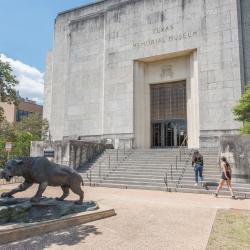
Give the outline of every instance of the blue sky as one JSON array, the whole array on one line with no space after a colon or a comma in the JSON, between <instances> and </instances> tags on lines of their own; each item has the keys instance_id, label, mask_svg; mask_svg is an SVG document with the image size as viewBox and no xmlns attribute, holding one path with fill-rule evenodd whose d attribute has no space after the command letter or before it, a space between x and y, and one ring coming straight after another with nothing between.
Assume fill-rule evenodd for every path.
<instances>
[{"instance_id":1,"label":"blue sky","mask_svg":"<svg viewBox=\"0 0 250 250\"><path fill-rule=\"evenodd\" d=\"M53 45L53 37L54 21L58 13L65 10L83 5L87 3L96 2L93 0L0 0L0 55L2 59L10 63L19 81L18 89L22 97L27 97L40 103L42 103L43 88L43 74L45 66L45 59L46 53Z\"/></svg>"},{"instance_id":2,"label":"blue sky","mask_svg":"<svg viewBox=\"0 0 250 250\"><path fill-rule=\"evenodd\" d=\"M58 12L94 1L88 0L0 0L0 52L11 58L20 60L24 63L35 67L43 72L44 70L44 63L46 51L52 47L53 33L54 20Z\"/></svg>"}]
</instances>

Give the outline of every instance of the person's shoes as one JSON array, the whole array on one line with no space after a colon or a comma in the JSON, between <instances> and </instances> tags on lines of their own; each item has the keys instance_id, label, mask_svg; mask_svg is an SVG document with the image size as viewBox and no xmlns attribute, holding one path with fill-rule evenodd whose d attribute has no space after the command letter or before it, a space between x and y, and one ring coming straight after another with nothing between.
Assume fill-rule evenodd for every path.
<instances>
[{"instance_id":1,"label":"person's shoes","mask_svg":"<svg viewBox=\"0 0 250 250\"><path fill-rule=\"evenodd\" d=\"M232 198L230 199L236 199L235 195L234 195L230 197Z\"/></svg>"},{"instance_id":2,"label":"person's shoes","mask_svg":"<svg viewBox=\"0 0 250 250\"><path fill-rule=\"evenodd\" d=\"M214 197L217 198L218 196L218 194L216 193L214 193Z\"/></svg>"},{"instance_id":3,"label":"person's shoes","mask_svg":"<svg viewBox=\"0 0 250 250\"><path fill-rule=\"evenodd\" d=\"M198 185L197 181L194 185L194 186L198 186Z\"/></svg>"}]
</instances>

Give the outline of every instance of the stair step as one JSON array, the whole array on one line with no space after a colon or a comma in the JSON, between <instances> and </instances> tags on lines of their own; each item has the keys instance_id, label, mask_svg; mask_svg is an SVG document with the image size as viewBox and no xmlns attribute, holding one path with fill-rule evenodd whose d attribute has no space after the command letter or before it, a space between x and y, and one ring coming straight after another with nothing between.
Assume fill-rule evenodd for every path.
<instances>
[{"instance_id":1,"label":"stair step","mask_svg":"<svg viewBox=\"0 0 250 250\"><path fill-rule=\"evenodd\" d=\"M208 194L213 194L214 192L214 190L197 189L191 188L177 188L176 191L177 192L191 193ZM236 197L249 198L250 198L250 192L238 192L236 191L235 193ZM222 191L218 194L220 195L225 196L231 196L230 192L228 191Z\"/></svg>"}]
</instances>

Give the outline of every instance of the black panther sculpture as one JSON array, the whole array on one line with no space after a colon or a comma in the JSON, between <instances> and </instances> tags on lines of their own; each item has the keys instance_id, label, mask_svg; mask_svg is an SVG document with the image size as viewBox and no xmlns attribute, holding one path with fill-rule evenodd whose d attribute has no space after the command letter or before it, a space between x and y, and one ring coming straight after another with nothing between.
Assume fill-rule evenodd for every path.
<instances>
[{"instance_id":1,"label":"black panther sculpture","mask_svg":"<svg viewBox=\"0 0 250 250\"><path fill-rule=\"evenodd\" d=\"M35 183L38 183L39 185L38 189L34 197L30 198L32 202L36 202L40 201L41 197L47 186L61 186L63 193L61 197L56 199L63 201L69 194L69 188L75 193L79 195L80 199L74 203L78 204L82 204L84 196L84 192L82 191L81 186L83 183L82 177L75 171L69 167L63 166L50 162L47 158L43 157L23 157L12 160L9 160L6 164L2 172L0 177L6 179L4 180L10 181L13 176L20 176L24 177L24 182L14 189L8 192L2 193L0 197L9 197L18 192L21 192L27 189Z\"/></svg>"}]
</instances>

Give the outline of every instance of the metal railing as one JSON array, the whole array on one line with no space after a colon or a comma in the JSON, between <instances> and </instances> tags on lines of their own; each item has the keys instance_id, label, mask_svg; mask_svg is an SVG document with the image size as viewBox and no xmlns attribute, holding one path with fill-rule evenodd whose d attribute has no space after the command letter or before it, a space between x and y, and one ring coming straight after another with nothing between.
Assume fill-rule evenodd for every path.
<instances>
[{"instance_id":1,"label":"metal railing","mask_svg":"<svg viewBox=\"0 0 250 250\"><path fill-rule=\"evenodd\" d=\"M93 182L92 179L92 171L93 169L98 167L98 176L99 182L100 182L109 176L111 172L115 171L121 164L124 161L132 154L133 150L131 149L130 149L126 151L125 143L124 142L123 149L123 154L121 155L119 151L123 148L122 147L118 147L116 150L116 155L114 156L116 159L115 163L116 161L115 167L112 167L111 164L111 155L109 152L108 157L109 158L105 158L101 160L100 160L95 164L89 170L86 174L89 181L89 185L91 186ZM108 172L105 174L103 174L104 172L102 167L106 161L107 159L108 161ZM103 153L104 156L106 153L106 149ZM93 184L96 185L96 183Z\"/></svg>"},{"instance_id":2,"label":"metal railing","mask_svg":"<svg viewBox=\"0 0 250 250\"><path fill-rule=\"evenodd\" d=\"M87 178L89 181L89 185L92 186L92 173L91 168L87 174L86 173Z\"/></svg>"},{"instance_id":3,"label":"metal railing","mask_svg":"<svg viewBox=\"0 0 250 250\"><path fill-rule=\"evenodd\" d=\"M166 191L169 192L171 191L171 188L169 188L168 183L168 175L167 170L166 172L163 179L164 179L164 182L166 186Z\"/></svg>"},{"instance_id":4,"label":"metal railing","mask_svg":"<svg viewBox=\"0 0 250 250\"><path fill-rule=\"evenodd\" d=\"M127 150L127 154L125 149L125 145L124 143L123 152L123 157L119 159L119 151L120 147L117 148L116 151L117 149L116 158L116 163L114 168L111 168L110 163L110 153L109 156L109 171L104 178L108 177L109 176L111 172L115 171L121 164L123 162L133 153L133 149Z\"/></svg>"},{"instance_id":5,"label":"metal railing","mask_svg":"<svg viewBox=\"0 0 250 250\"><path fill-rule=\"evenodd\" d=\"M183 167L180 175L176 184L176 188L178 188L181 183L182 180L185 173L186 169L191 161L191 160L193 153L193 149L192 149L189 154L187 158L186 159L185 163Z\"/></svg>"},{"instance_id":6,"label":"metal railing","mask_svg":"<svg viewBox=\"0 0 250 250\"><path fill-rule=\"evenodd\" d=\"M186 136L181 144L179 148L179 150L180 162L182 159L182 151L184 147L186 141L186 145L188 141L188 137L186 134Z\"/></svg>"}]
</instances>

